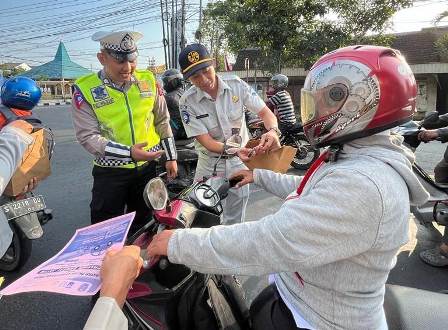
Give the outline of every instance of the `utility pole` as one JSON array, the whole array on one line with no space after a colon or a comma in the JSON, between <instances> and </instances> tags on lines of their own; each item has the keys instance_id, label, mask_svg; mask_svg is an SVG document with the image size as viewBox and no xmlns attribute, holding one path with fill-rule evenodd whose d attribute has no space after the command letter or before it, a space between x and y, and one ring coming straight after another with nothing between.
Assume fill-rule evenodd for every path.
<instances>
[{"instance_id":1,"label":"utility pole","mask_svg":"<svg viewBox=\"0 0 448 330\"><path fill-rule=\"evenodd\" d=\"M175 26L174 7L174 0L171 0L171 57L172 55L171 62L171 68L174 68L175 66L175 58L174 60L175 54Z\"/></svg>"},{"instance_id":2,"label":"utility pole","mask_svg":"<svg viewBox=\"0 0 448 330\"><path fill-rule=\"evenodd\" d=\"M170 46L169 48L170 42L169 31L169 25L168 4L168 0L166 0L165 3L165 14L166 28L167 34L166 45L168 52L168 65L167 69L168 69L172 67L171 63Z\"/></svg>"},{"instance_id":3,"label":"utility pole","mask_svg":"<svg viewBox=\"0 0 448 330\"><path fill-rule=\"evenodd\" d=\"M166 44L165 27L164 17L163 8L163 4L162 0L160 0L161 19L162 26L163 38L162 42L163 42L164 51L165 67L168 68L168 64L167 53Z\"/></svg>"},{"instance_id":4,"label":"utility pole","mask_svg":"<svg viewBox=\"0 0 448 330\"><path fill-rule=\"evenodd\" d=\"M181 2L182 10L181 27L182 30L181 35L181 42L180 46L181 50L185 48L186 44L185 35L185 0L182 0Z\"/></svg>"},{"instance_id":5,"label":"utility pole","mask_svg":"<svg viewBox=\"0 0 448 330\"><path fill-rule=\"evenodd\" d=\"M202 0L200 0L199 11L199 27L201 27L202 19Z\"/></svg>"}]
</instances>

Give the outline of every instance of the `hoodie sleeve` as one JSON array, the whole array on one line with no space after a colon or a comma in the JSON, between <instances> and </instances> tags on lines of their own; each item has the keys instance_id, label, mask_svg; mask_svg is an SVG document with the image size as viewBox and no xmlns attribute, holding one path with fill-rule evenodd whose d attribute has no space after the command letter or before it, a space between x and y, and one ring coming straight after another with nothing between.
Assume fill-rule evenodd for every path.
<instances>
[{"instance_id":1,"label":"hoodie sleeve","mask_svg":"<svg viewBox=\"0 0 448 330\"><path fill-rule=\"evenodd\" d=\"M206 229L199 228L176 230L169 241L168 250L168 257L171 262L184 264L199 272L210 273L252 275L259 275L280 272L295 271L327 264L359 254L371 248L376 242L379 224L383 216L383 202L376 184L367 176L352 170L336 170L324 176L312 189L312 193L285 202L277 213L265 217L258 221L250 222L228 226L218 226Z\"/></svg>"},{"instance_id":2,"label":"hoodie sleeve","mask_svg":"<svg viewBox=\"0 0 448 330\"><path fill-rule=\"evenodd\" d=\"M268 170L258 169L253 170L254 183L261 187L266 191L280 198L285 199L291 193L296 190L301 181L303 177L302 176L288 175L276 173L272 171Z\"/></svg>"}]
</instances>

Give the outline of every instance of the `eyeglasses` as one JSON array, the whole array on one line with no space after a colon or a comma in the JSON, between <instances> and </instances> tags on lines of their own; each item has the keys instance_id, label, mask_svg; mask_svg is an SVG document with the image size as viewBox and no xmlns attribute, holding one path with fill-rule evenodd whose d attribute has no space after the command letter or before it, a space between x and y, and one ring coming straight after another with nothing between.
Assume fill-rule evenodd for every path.
<instances>
[{"instance_id":1,"label":"eyeglasses","mask_svg":"<svg viewBox=\"0 0 448 330\"><path fill-rule=\"evenodd\" d=\"M130 53L125 53L117 52L110 50L103 49L109 55L116 61L121 64L122 64L125 62L133 63L136 62L138 56L138 52L137 51Z\"/></svg>"}]
</instances>

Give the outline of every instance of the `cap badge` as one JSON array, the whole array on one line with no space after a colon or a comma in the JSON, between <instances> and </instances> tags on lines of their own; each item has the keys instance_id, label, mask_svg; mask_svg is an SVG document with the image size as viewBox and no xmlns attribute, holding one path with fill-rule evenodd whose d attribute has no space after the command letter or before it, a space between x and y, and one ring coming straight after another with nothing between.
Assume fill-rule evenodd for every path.
<instances>
[{"instance_id":1,"label":"cap badge","mask_svg":"<svg viewBox=\"0 0 448 330\"><path fill-rule=\"evenodd\" d=\"M190 63L195 63L199 61L200 57L199 53L196 51L192 51L188 53L188 59Z\"/></svg>"},{"instance_id":2,"label":"cap badge","mask_svg":"<svg viewBox=\"0 0 448 330\"><path fill-rule=\"evenodd\" d=\"M232 101L233 103L237 103L239 101L239 97L237 95L233 95L235 96L232 96Z\"/></svg>"},{"instance_id":3,"label":"cap badge","mask_svg":"<svg viewBox=\"0 0 448 330\"><path fill-rule=\"evenodd\" d=\"M126 51L132 51L134 48L135 50L135 44L134 40L131 35L127 34L126 34L121 41L120 46L121 50Z\"/></svg>"}]
</instances>

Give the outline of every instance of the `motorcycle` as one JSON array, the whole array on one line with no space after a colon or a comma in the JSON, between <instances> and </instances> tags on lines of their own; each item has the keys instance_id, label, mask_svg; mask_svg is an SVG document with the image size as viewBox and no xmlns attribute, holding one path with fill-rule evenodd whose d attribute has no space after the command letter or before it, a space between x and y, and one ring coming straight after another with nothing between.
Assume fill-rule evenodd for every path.
<instances>
[{"instance_id":1,"label":"motorcycle","mask_svg":"<svg viewBox=\"0 0 448 330\"><path fill-rule=\"evenodd\" d=\"M21 194L12 197L4 195L0 196L0 212L3 212L8 221L13 234L12 242L5 253L0 259L0 271L13 271L18 269L23 266L31 255L32 247L32 240L40 238L43 234L43 230L42 226L52 219L52 210L46 207L45 198L41 195L36 195L32 193ZM54 137L50 129L41 125L41 121L30 116L20 118L31 123L36 127L43 128L48 148L48 154L51 158L54 148ZM17 118L8 108L1 106L0 111L6 117L9 122Z\"/></svg>"},{"instance_id":2,"label":"motorcycle","mask_svg":"<svg viewBox=\"0 0 448 330\"><path fill-rule=\"evenodd\" d=\"M416 162L413 163L413 171L430 195L428 202L420 206L412 206L411 211L417 220L423 225L427 227L432 226L432 221L443 226L448 226L448 185L435 182L433 178ZM417 149L421 142L418 138L418 135L422 127L430 125L430 122L434 120L434 116L431 114L421 122L410 121L396 128L394 132L403 136L404 140L404 144L408 146L413 152Z\"/></svg>"},{"instance_id":3,"label":"motorcycle","mask_svg":"<svg viewBox=\"0 0 448 330\"><path fill-rule=\"evenodd\" d=\"M295 156L291 162L291 166L300 170L307 170L311 165L320 155L320 150L312 147L303 132L302 124L298 123L283 130L284 132L280 138L280 144L293 147L297 149ZM248 123L249 133L252 139L256 139L260 138L262 134L266 132L266 130L262 121L259 120Z\"/></svg>"},{"instance_id":4,"label":"motorcycle","mask_svg":"<svg viewBox=\"0 0 448 330\"><path fill-rule=\"evenodd\" d=\"M209 329L216 329L231 324L248 324L248 312L241 286L234 277L203 274L195 272L183 265L171 264L167 258L155 257L144 262L144 269L134 283L128 294L123 310L129 321L129 329L196 329L195 322L192 318L192 310L191 299L195 300L195 305L201 312L202 328ZM160 176L150 180L145 188L144 197L145 201L154 211L154 218L130 238L127 242L140 246L142 250L142 256L146 256L146 249L154 235L165 229L186 228L206 228L220 224L220 216L223 210L222 201L226 197L231 186L237 183L226 178L216 176L216 166L219 161L219 157L215 164L212 176L200 182L195 182L170 199L167 187ZM244 327L237 327L233 329L244 329Z\"/></svg>"}]
</instances>

